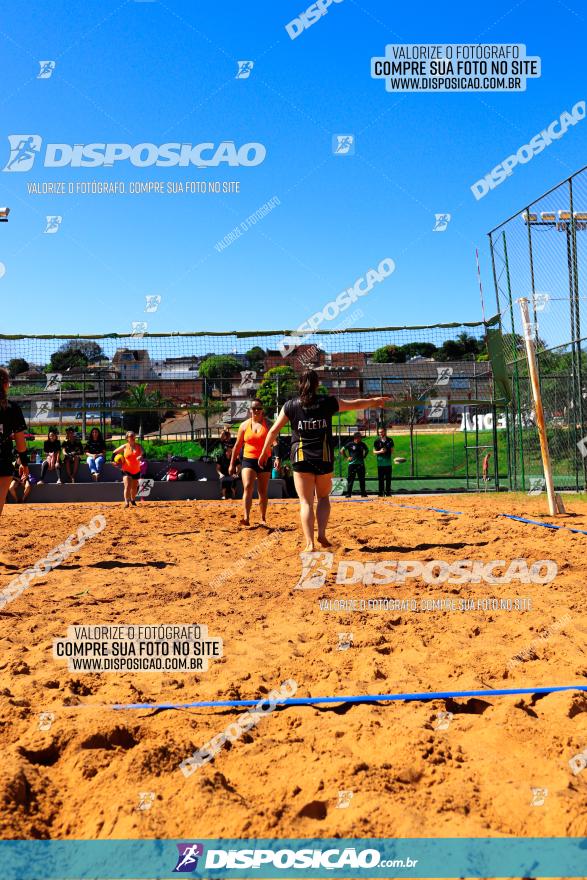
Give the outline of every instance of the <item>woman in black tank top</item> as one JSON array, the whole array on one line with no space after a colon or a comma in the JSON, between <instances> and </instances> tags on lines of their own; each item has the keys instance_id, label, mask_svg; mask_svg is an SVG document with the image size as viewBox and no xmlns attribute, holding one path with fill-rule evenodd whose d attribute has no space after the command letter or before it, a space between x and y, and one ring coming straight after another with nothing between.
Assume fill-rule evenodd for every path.
<instances>
[{"instance_id":1,"label":"woman in black tank top","mask_svg":"<svg viewBox=\"0 0 587 880\"><path fill-rule=\"evenodd\" d=\"M8 391L10 383L10 376L6 369L0 367L0 512L2 511L13 474L13 441L19 455L21 464L23 468L23 475L28 476L28 458L25 438L26 424L20 406L8 400Z\"/></svg>"},{"instance_id":2,"label":"woman in black tank top","mask_svg":"<svg viewBox=\"0 0 587 880\"><path fill-rule=\"evenodd\" d=\"M336 412L382 406L389 401L390 397L361 398L352 400L340 400L333 396L318 394L319 378L315 371L309 370L303 373L299 381L299 397L286 402L268 435L259 460L260 465L266 461L281 429L290 421L292 433L292 445L291 456L295 486L300 502L300 515L305 544L305 552L315 551L314 526L317 522L317 542L322 548L331 546L326 534L330 511L330 500L334 455L334 443L332 431L332 417ZM318 499L314 512L314 498Z\"/></svg>"}]
</instances>

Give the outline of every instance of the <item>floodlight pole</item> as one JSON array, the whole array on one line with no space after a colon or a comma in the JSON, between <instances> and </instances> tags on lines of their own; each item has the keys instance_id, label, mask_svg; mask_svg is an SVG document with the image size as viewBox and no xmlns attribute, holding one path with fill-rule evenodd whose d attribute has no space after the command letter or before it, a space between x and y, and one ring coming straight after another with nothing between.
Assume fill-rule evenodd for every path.
<instances>
[{"instance_id":1,"label":"floodlight pole","mask_svg":"<svg viewBox=\"0 0 587 880\"><path fill-rule=\"evenodd\" d=\"M528 298L523 297L517 300L520 306L526 351L536 414L536 421L539 434L542 461L545 479L550 515L554 517L558 513L564 513L564 508L561 501L555 495L548 444L546 426L538 376L535 347L528 307L529 302Z\"/></svg>"}]
</instances>

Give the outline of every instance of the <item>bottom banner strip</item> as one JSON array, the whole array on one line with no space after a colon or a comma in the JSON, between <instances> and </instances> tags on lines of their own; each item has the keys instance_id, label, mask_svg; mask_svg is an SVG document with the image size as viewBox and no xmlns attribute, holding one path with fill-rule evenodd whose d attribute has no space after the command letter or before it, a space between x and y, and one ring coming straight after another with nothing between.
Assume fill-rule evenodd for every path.
<instances>
[{"instance_id":1,"label":"bottom banner strip","mask_svg":"<svg viewBox=\"0 0 587 880\"><path fill-rule=\"evenodd\" d=\"M180 874L202 878L396 878L440 878L585 877L587 870L587 838L523 838L297 839L230 839L67 841L0 841L0 862L3 880L130 880L151 880L176 877Z\"/></svg>"}]
</instances>

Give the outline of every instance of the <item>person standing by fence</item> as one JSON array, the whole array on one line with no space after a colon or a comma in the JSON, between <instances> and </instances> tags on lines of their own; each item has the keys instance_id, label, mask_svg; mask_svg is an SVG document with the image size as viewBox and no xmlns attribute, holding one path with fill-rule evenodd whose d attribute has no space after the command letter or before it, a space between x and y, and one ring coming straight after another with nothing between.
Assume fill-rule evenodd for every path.
<instances>
[{"instance_id":1,"label":"person standing by fence","mask_svg":"<svg viewBox=\"0 0 587 880\"><path fill-rule=\"evenodd\" d=\"M367 445L363 441L361 433L357 431L353 436L353 440L348 443L343 447L342 452L343 457L348 458L348 486L346 497L351 497L355 479L358 478L362 497L367 497L365 481L366 473L365 460L369 452Z\"/></svg>"},{"instance_id":2,"label":"person standing by fence","mask_svg":"<svg viewBox=\"0 0 587 880\"><path fill-rule=\"evenodd\" d=\"M392 467L391 458L394 447L394 443L393 439L387 436L387 430L384 424L378 429L378 436L373 445L373 451L376 457L378 478L378 493L379 497L387 496L391 495L391 489Z\"/></svg>"}]
</instances>

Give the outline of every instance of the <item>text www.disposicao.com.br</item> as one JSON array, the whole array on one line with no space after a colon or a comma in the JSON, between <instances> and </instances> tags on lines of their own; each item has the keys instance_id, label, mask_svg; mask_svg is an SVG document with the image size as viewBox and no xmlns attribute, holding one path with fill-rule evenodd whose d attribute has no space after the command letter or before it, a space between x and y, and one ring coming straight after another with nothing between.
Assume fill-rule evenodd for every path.
<instances>
[{"instance_id":1,"label":"text www.disposicao.com.br","mask_svg":"<svg viewBox=\"0 0 587 880\"><path fill-rule=\"evenodd\" d=\"M201 669L201 658L195 657L181 657L107 658L72 658L68 659L72 670L83 672L128 671L191 671Z\"/></svg>"}]
</instances>

